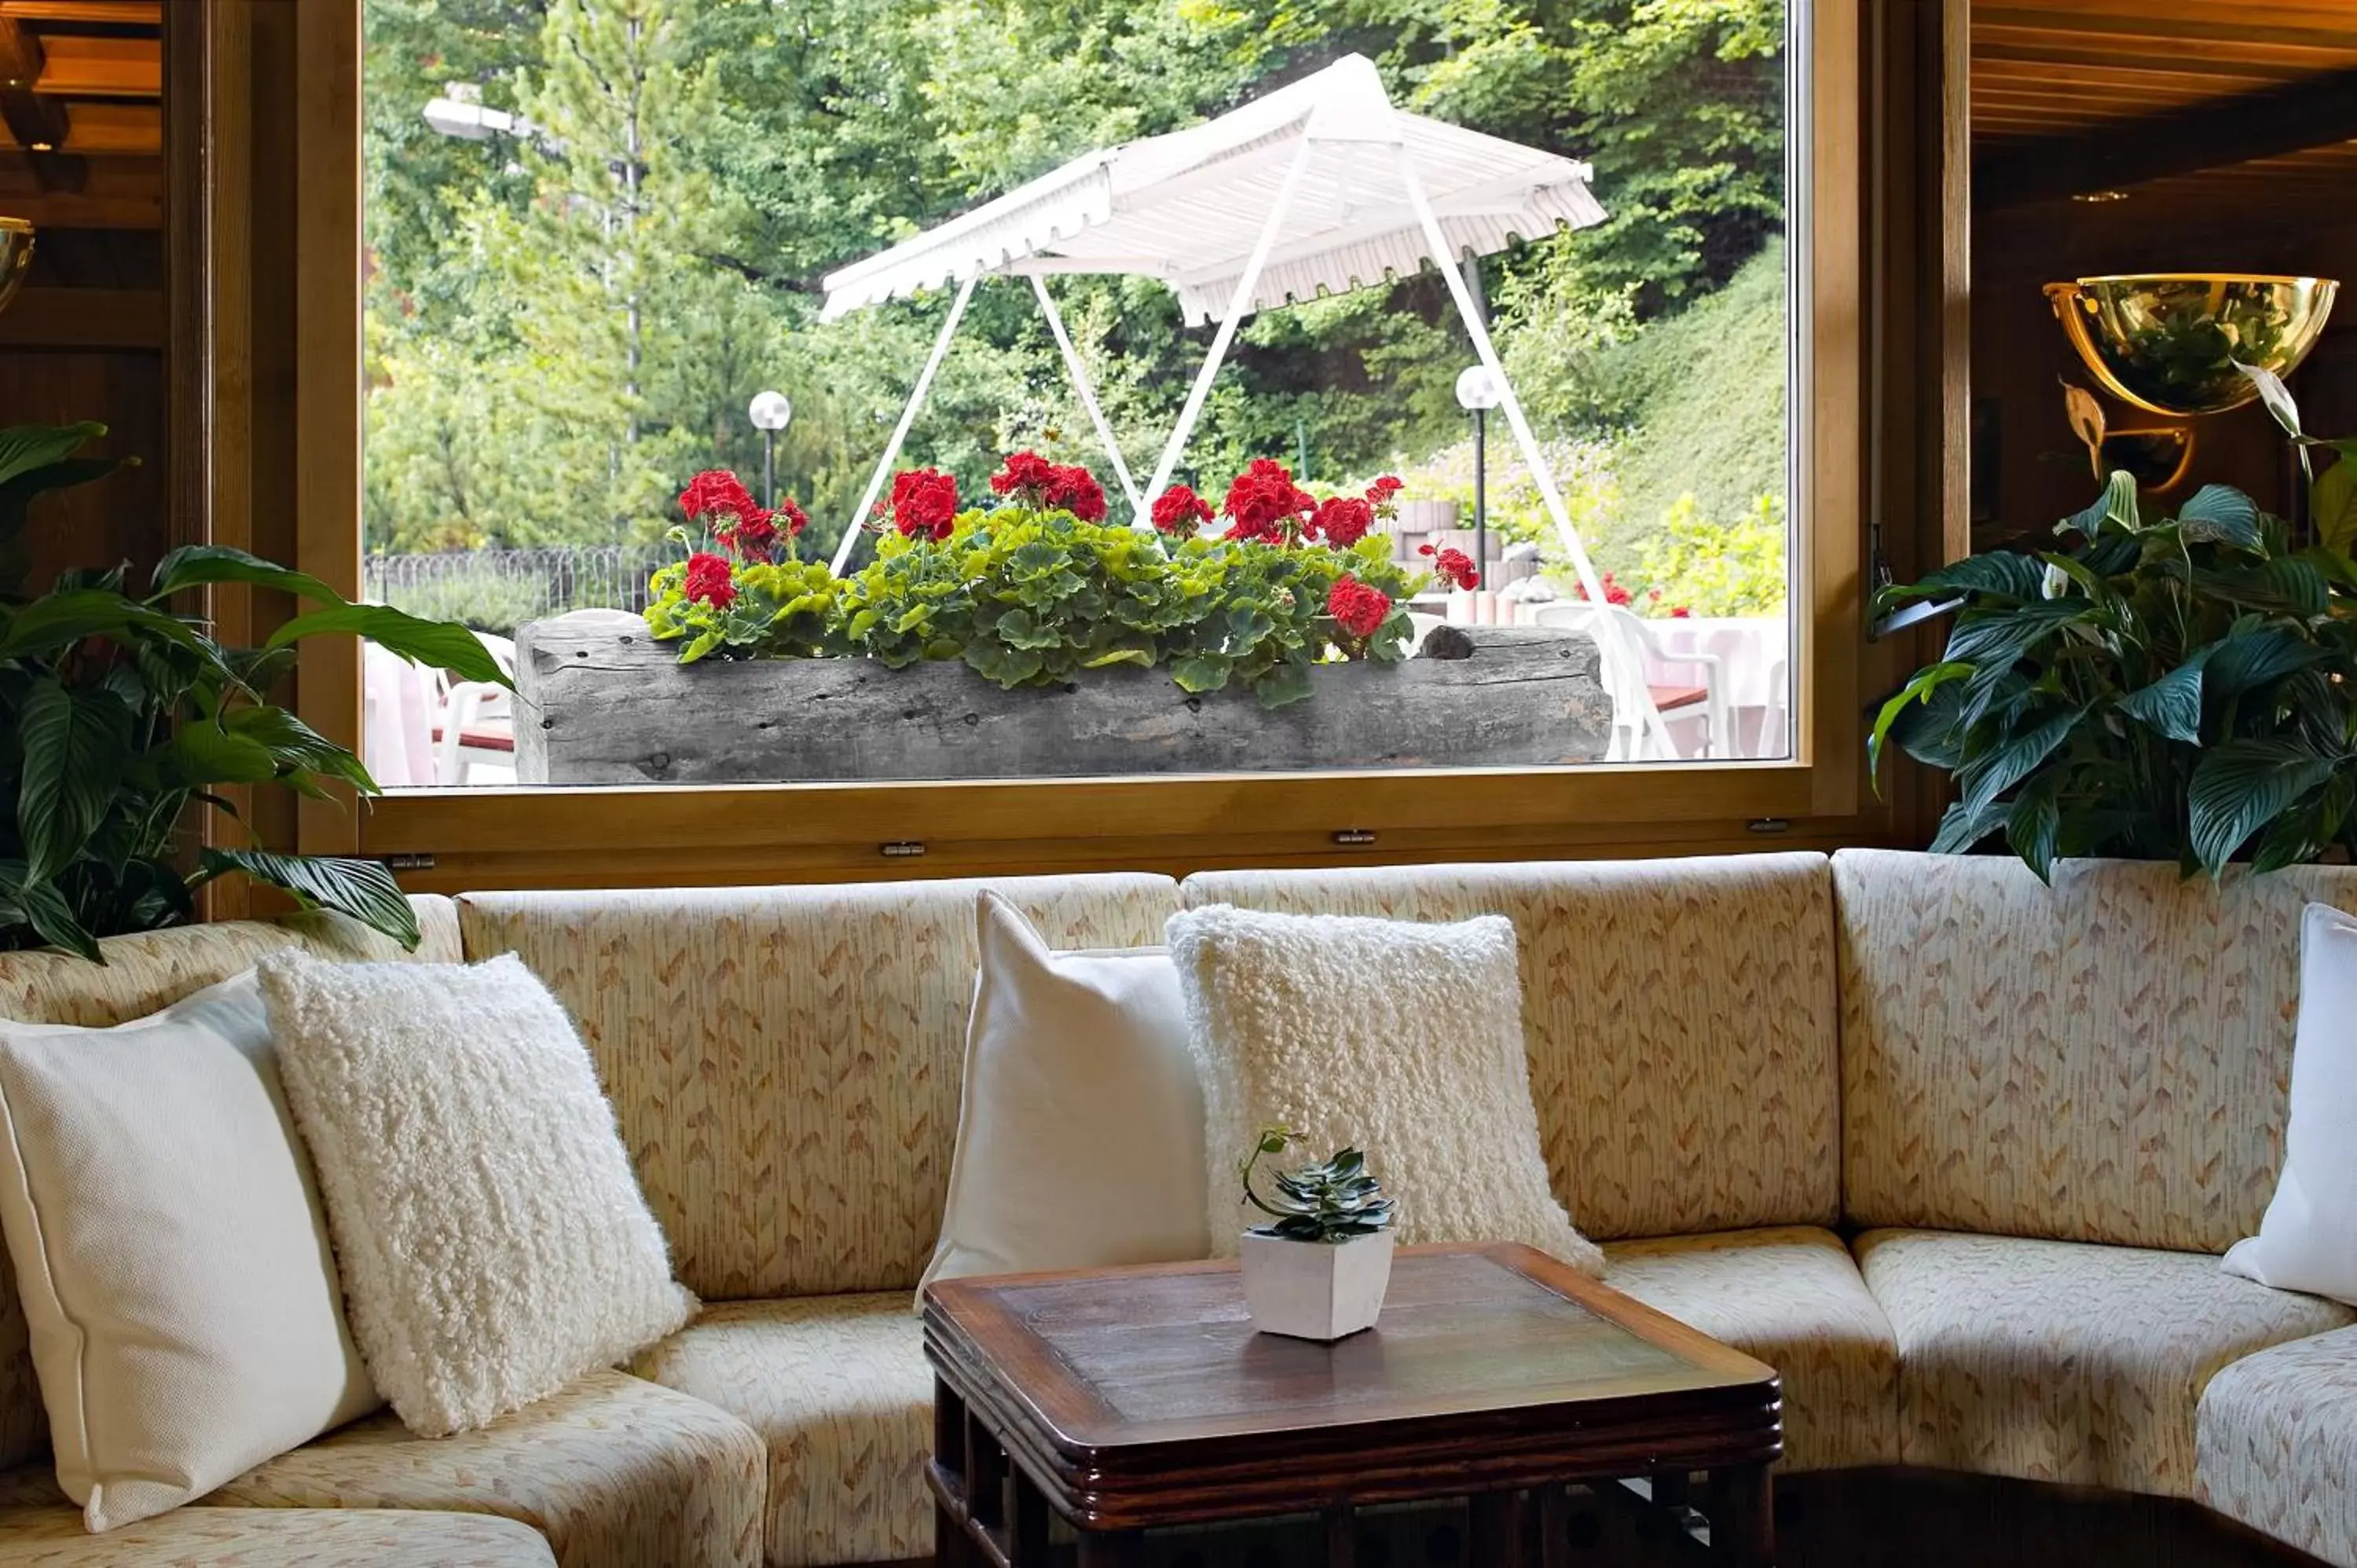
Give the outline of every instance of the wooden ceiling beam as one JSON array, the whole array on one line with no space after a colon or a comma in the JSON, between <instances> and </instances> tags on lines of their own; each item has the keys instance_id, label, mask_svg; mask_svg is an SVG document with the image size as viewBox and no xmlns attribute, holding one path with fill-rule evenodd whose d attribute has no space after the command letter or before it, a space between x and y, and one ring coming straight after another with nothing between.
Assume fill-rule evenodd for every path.
<instances>
[{"instance_id":1,"label":"wooden ceiling beam","mask_svg":"<svg viewBox=\"0 0 2357 1568\"><path fill-rule=\"evenodd\" d=\"M162 83L161 38L102 37L52 33L39 37L45 59L34 90L43 95L77 98L160 98Z\"/></svg>"},{"instance_id":2,"label":"wooden ceiling beam","mask_svg":"<svg viewBox=\"0 0 2357 1568\"><path fill-rule=\"evenodd\" d=\"M15 20L0 16L0 124L5 124L16 145L25 150L39 182L45 189L79 190L86 181L86 168L80 160L63 154L68 126L63 106L38 95L34 89L46 63L40 41Z\"/></svg>"},{"instance_id":3,"label":"wooden ceiling beam","mask_svg":"<svg viewBox=\"0 0 2357 1568\"><path fill-rule=\"evenodd\" d=\"M115 26L160 26L163 13L162 0L0 0L0 16L31 22Z\"/></svg>"},{"instance_id":4,"label":"wooden ceiling beam","mask_svg":"<svg viewBox=\"0 0 2357 1568\"><path fill-rule=\"evenodd\" d=\"M158 230L162 227L163 205L160 189L151 194L92 195L59 192L16 195L0 194L0 215L23 218L40 230Z\"/></svg>"},{"instance_id":5,"label":"wooden ceiling beam","mask_svg":"<svg viewBox=\"0 0 2357 1568\"><path fill-rule=\"evenodd\" d=\"M2129 187L2155 179L2357 139L2357 69L2324 73L2277 87L2145 116L2107 121L2097 125L1994 148L1975 159L1973 174L1976 207L1996 210L2098 189Z\"/></svg>"}]
</instances>

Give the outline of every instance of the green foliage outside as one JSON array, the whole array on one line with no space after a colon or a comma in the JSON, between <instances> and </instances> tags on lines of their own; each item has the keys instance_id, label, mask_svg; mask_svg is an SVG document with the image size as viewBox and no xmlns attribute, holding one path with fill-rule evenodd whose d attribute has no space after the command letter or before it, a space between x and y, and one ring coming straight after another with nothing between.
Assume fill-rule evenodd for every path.
<instances>
[{"instance_id":1,"label":"green foliage outside","mask_svg":"<svg viewBox=\"0 0 2357 1568\"><path fill-rule=\"evenodd\" d=\"M924 660L959 660L1006 689L1061 683L1082 671L1122 666L1164 669L1184 691L1203 694L1236 685L1273 708L1310 694L1309 669L1337 653L1389 663L1405 657L1413 624L1403 604L1420 582L1389 561L1383 535L1372 535L1346 552L1314 543L1285 548L1203 538L1171 541L1153 532L1013 504L961 512L947 540L881 535L872 564L839 580L817 562L735 564L735 598L724 607L686 596L686 564L658 571L648 620L656 638L680 640L683 663L716 654L748 657L863 653L896 669ZM1329 595L1346 574L1394 601L1379 627L1362 639L1341 630L1328 611Z\"/></svg>"},{"instance_id":2,"label":"green foliage outside","mask_svg":"<svg viewBox=\"0 0 2357 1568\"><path fill-rule=\"evenodd\" d=\"M1683 494L1710 525L1738 529L1782 482L1782 0L1314 0L1273 10L1204 0L367 0L369 548L394 552L655 542L686 476L715 465L758 476L763 449L744 412L754 392L775 386L796 405L777 451L778 485L811 509L810 554L838 536L940 321L941 296L816 322L820 277L1088 149L1199 122L1353 49L1374 57L1399 102L1426 113L1589 160L1609 221L1482 263L1496 332L1545 440L1598 455L1579 490L1601 564L1629 578ZM1246 323L1178 477L1225 474L1268 455L1320 481L1443 459L1468 434L1450 389L1471 353L1434 274L1262 315ZM974 487L1007 449L1106 467L1027 287L985 284L907 450ZM1073 279L1053 285L1132 467L1148 468L1210 337L1183 328L1170 292L1144 279ZM421 111L456 81L533 128L470 142L435 134ZM1498 496L1501 528L1538 537L1512 487ZM1501 420L1491 455L1512 467Z\"/></svg>"}]
</instances>

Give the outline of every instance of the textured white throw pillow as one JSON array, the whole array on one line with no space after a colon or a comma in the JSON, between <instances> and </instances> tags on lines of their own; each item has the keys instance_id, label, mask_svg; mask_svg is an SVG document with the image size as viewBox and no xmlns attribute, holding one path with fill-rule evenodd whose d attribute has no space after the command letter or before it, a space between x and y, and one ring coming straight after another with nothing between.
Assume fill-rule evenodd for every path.
<instances>
[{"instance_id":1,"label":"textured white throw pillow","mask_svg":"<svg viewBox=\"0 0 2357 1568\"><path fill-rule=\"evenodd\" d=\"M554 1392L590 1370L616 1364L684 1325L695 1302L672 1277L665 1240L643 1198L590 1059L560 1004L513 954L476 965L331 963L280 953L259 966L290 1103L317 1169L356 1339L378 1388L413 1432L432 1436L469 1429Z\"/></svg>"},{"instance_id":2,"label":"textured white throw pillow","mask_svg":"<svg viewBox=\"0 0 2357 1568\"><path fill-rule=\"evenodd\" d=\"M2237 1242L2222 1260L2226 1271L2273 1287L2320 1295L2357 1305L2357 919L2326 905L2309 905L2302 921L2301 979L2283 1168L2258 1236Z\"/></svg>"},{"instance_id":3,"label":"textured white throw pillow","mask_svg":"<svg viewBox=\"0 0 2357 1568\"><path fill-rule=\"evenodd\" d=\"M163 1513L379 1403L345 1326L335 1268L310 1167L285 1110L260 988L250 971L145 1018L102 1029L0 1023L0 1212L28 1326L61 1487L97 1531Z\"/></svg>"},{"instance_id":4,"label":"textured white throw pillow","mask_svg":"<svg viewBox=\"0 0 2357 1568\"><path fill-rule=\"evenodd\" d=\"M1203 1108L1177 976L1166 949L1053 952L1013 904L987 890L978 897L979 963L965 1057L958 1132L942 1233L921 1285L970 1275L1190 1260L1207 1257Z\"/></svg>"},{"instance_id":5,"label":"textured white throw pillow","mask_svg":"<svg viewBox=\"0 0 2357 1568\"><path fill-rule=\"evenodd\" d=\"M1549 1187L1529 1082L1516 937L1511 921L1496 915L1443 926L1351 917L1274 915L1219 905L1171 917L1167 933L1186 1000L1205 1101L1210 1232L1216 1253L1234 1255L1243 1225L1233 1171L1261 1129L1278 1123L1304 1132L1318 1157L1346 1143L1365 1149L1372 1168L1398 1201L1397 1236L1404 1243L1523 1241L1593 1274L1603 1273L1602 1253L1577 1231Z\"/></svg>"}]
</instances>

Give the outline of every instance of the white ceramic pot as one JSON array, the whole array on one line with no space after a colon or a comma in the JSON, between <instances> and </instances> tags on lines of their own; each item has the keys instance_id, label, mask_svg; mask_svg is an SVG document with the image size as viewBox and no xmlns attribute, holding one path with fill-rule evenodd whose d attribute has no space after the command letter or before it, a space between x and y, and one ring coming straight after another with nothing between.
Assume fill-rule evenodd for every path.
<instances>
[{"instance_id":1,"label":"white ceramic pot","mask_svg":"<svg viewBox=\"0 0 2357 1568\"><path fill-rule=\"evenodd\" d=\"M1387 1286L1394 1248L1393 1233L1384 1230L1337 1243L1291 1240L1245 1232L1241 1240L1242 1276L1248 1308L1255 1326L1262 1331L1321 1341L1336 1340L1375 1325Z\"/></svg>"}]
</instances>

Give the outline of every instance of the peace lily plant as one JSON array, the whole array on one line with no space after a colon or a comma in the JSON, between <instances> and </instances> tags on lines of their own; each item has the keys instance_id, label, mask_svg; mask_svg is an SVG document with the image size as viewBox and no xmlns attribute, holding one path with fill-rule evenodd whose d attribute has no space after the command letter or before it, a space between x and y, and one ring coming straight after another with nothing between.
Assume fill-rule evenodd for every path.
<instances>
[{"instance_id":1,"label":"peace lily plant","mask_svg":"<svg viewBox=\"0 0 2357 1568\"><path fill-rule=\"evenodd\" d=\"M1888 744L1953 775L1957 791L1932 848L1961 854L1998 837L2043 877L2058 857L2104 855L2167 860L2215 875L2236 859L2270 870L2357 845L2357 440L2323 441L2304 435L2292 396L2270 372L2244 368L2296 446L2308 478L2308 525L2300 537L2235 489L2205 485L2169 517L2147 518L2131 476L2116 471L2093 504L2057 524L2054 550L1978 553L1885 596L1887 605L1926 599L1961 600L1946 650L1883 706L1868 744L1876 771ZM2336 455L2318 472L2317 447Z\"/></svg>"},{"instance_id":2,"label":"peace lily plant","mask_svg":"<svg viewBox=\"0 0 2357 1568\"><path fill-rule=\"evenodd\" d=\"M196 829L200 813L214 813L244 832L222 786L273 786L323 799L338 785L366 796L379 789L360 759L268 698L271 688L293 669L296 643L314 636L360 636L470 681L506 682L493 659L466 627L422 620L385 607L352 605L318 580L225 546L188 546L167 553L134 594L125 567L63 572L48 593L27 596L25 533L34 497L109 473L114 462L75 455L103 425L0 428L0 950L52 945L102 962L97 938L174 925L193 918L195 889L233 874L284 889L303 905L339 910L414 948L420 935L405 897L379 861L283 854L253 844L203 844ZM255 648L223 647L187 605L193 589L232 583L284 592L308 605Z\"/></svg>"}]
</instances>

